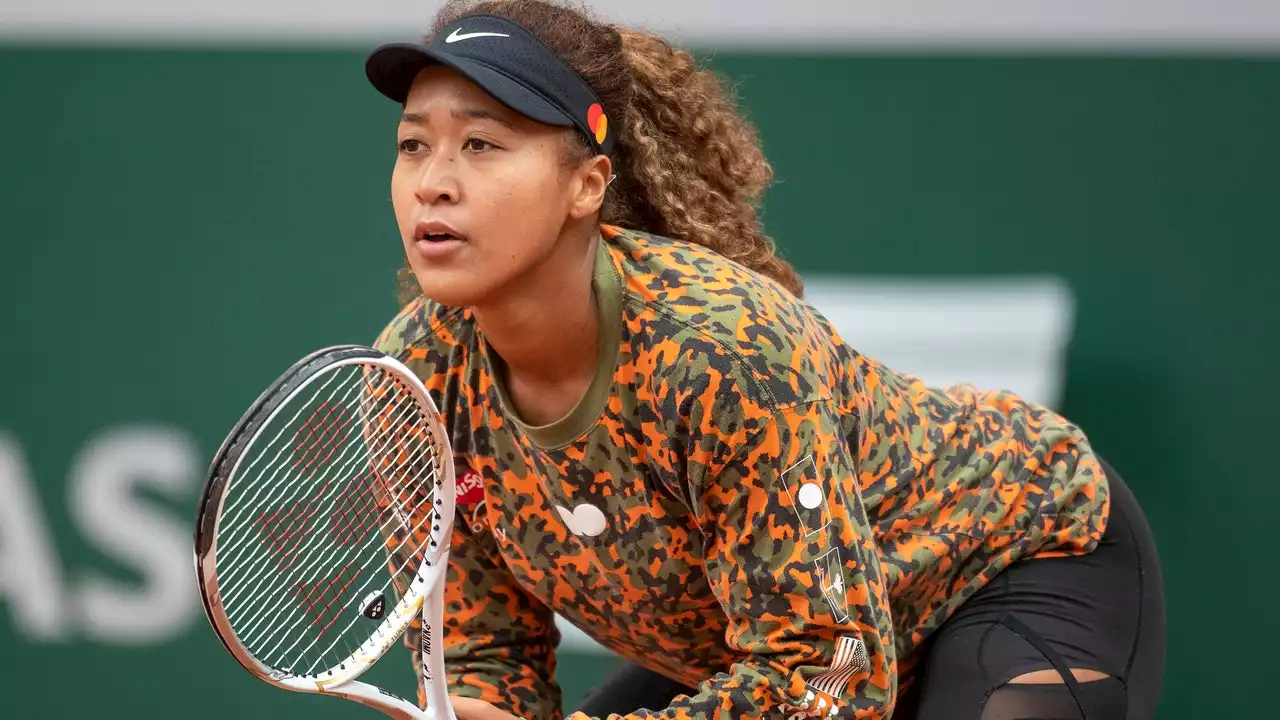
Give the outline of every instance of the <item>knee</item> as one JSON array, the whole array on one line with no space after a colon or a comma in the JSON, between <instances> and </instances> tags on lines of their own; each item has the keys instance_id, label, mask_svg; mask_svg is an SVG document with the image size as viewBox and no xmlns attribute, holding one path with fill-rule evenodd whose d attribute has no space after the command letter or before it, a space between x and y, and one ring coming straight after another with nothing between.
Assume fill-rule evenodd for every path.
<instances>
[{"instance_id":1,"label":"knee","mask_svg":"<svg viewBox=\"0 0 1280 720\"><path fill-rule=\"evenodd\" d=\"M1063 677L1056 669L1047 669L1034 671L1022 674L1008 681L1008 684L1065 684ZM1078 668L1071 668L1070 670L1075 680L1082 683L1108 679L1110 675L1097 670Z\"/></svg>"},{"instance_id":2,"label":"knee","mask_svg":"<svg viewBox=\"0 0 1280 720\"><path fill-rule=\"evenodd\" d=\"M1039 671L1018 676L998 687L989 695L984 704L981 720L1126 720L1127 697L1125 686L1119 679L1098 671L1072 668L1079 694L1073 692L1056 670Z\"/></svg>"}]
</instances>

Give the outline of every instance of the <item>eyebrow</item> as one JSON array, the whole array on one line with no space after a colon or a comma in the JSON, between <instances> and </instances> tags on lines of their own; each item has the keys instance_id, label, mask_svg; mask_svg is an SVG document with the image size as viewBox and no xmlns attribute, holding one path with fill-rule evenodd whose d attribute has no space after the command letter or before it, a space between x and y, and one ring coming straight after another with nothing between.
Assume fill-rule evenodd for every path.
<instances>
[{"instance_id":1,"label":"eyebrow","mask_svg":"<svg viewBox=\"0 0 1280 720\"><path fill-rule=\"evenodd\" d=\"M513 125L508 121L483 108L472 107L452 110L450 114L456 120L476 119L491 120L500 124L509 129L515 130ZM412 112L405 112L402 116L402 122L407 124L430 125L429 117L424 114Z\"/></svg>"}]
</instances>

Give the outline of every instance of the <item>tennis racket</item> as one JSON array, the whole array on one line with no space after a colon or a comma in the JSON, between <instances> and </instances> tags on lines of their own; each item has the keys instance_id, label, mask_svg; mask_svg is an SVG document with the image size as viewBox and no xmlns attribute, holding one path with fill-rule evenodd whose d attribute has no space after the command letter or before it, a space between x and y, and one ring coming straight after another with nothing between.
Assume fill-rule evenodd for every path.
<instances>
[{"instance_id":1,"label":"tennis racket","mask_svg":"<svg viewBox=\"0 0 1280 720\"><path fill-rule=\"evenodd\" d=\"M205 612L221 642L248 672L273 685L288 690L339 696L377 709L392 717L454 720L445 682L441 632L443 593L455 499L452 453L438 411L420 380L398 361L368 347L344 346L323 349L302 359L275 381L239 420L212 460L194 534L196 570ZM426 710L387 691L356 680L395 643L419 611Z\"/></svg>"}]
</instances>

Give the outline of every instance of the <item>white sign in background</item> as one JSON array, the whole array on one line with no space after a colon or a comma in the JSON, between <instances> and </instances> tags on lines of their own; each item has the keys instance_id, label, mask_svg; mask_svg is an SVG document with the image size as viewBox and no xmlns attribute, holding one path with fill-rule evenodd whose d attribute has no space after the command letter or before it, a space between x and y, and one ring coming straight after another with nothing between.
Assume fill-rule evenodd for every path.
<instances>
[{"instance_id":1,"label":"white sign in background","mask_svg":"<svg viewBox=\"0 0 1280 720\"><path fill-rule=\"evenodd\" d=\"M62 496L42 497L37 488L64 487L64 483L47 480L37 484L18 439L0 427L0 543L0 607L5 608L18 635L32 642L90 641L110 645L152 645L167 642L186 631L199 610L193 568L191 516L177 516L143 499L141 490L176 499L193 498L199 482L200 456L190 436L180 429L160 426L119 426L90 439L73 459ZM139 573L141 585L99 576L94 569L60 558L47 513L49 502L64 503L78 536L106 557Z\"/></svg>"},{"instance_id":2,"label":"white sign in background","mask_svg":"<svg viewBox=\"0 0 1280 720\"><path fill-rule=\"evenodd\" d=\"M587 0L600 17L612 22L653 28L689 45L775 47L801 51L853 46L905 46L1049 49L1176 49L1196 51L1273 52L1280 50L1280 2L1273 0L986 0L977 3L948 0L653 0ZM137 0L0 0L0 38L150 41L186 43L208 41L364 41L376 38L407 38L422 32L440 0Z\"/></svg>"}]
</instances>

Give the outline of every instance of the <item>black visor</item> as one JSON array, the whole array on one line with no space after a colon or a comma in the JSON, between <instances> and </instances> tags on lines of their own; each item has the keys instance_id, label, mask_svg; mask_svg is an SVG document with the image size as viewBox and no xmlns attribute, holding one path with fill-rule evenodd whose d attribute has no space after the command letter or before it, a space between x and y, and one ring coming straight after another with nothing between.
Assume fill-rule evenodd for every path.
<instances>
[{"instance_id":1,"label":"black visor","mask_svg":"<svg viewBox=\"0 0 1280 720\"><path fill-rule=\"evenodd\" d=\"M423 68L441 64L456 70L504 105L531 119L545 124L577 128L601 154L609 154L614 138L599 99L583 79L539 40L522 27L503 18L489 15L473 15L447 26L426 44L389 44L377 48L366 61L366 75L377 90L392 100L404 103L414 80Z\"/></svg>"}]
</instances>

